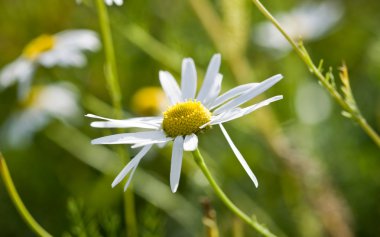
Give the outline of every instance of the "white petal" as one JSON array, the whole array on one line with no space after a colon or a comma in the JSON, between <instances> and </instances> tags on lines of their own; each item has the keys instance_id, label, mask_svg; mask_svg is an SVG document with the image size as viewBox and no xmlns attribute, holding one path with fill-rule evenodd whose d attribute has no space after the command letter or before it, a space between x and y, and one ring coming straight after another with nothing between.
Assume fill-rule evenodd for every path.
<instances>
[{"instance_id":1,"label":"white petal","mask_svg":"<svg viewBox=\"0 0 380 237\"><path fill-rule=\"evenodd\" d=\"M167 143L168 142L173 140L174 139L170 137L166 137L166 139L162 139L161 141L154 140L145 142L137 143L131 146L132 149L137 148L148 145L153 144L157 145L161 148L163 148Z\"/></svg>"},{"instance_id":2,"label":"white petal","mask_svg":"<svg viewBox=\"0 0 380 237\"><path fill-rule=\"evenodd\" d=\"M100 119L109 121L122 122L127 120L129 121L140 122L157 123L162 123L163 118L161 116L143 117L137 117L124 120L120 120L108 118L92 114L86 114L85 116L87 117Z\"/></svg>"},{"instance_id":3,"label":"white petal","mask_svg":"<svg viewBox=\"0 0 380 237\"><path fill-rule=\"evenodd\" d=\"M197 148L198 144L198 139L197 135L193 134L189 135L187 135L184 140L184 150L187 151L193 151Z\"/></svg>"},{"instance_id":4,"label":"white petal","mask_svg":"<svg viewBox=\"0 0 380 237\"><path fill-rule=\"evenodd\" d=\"M197 97L197 100L201 101L203 103L205 98L206 98L208 93L209 93L214 81L218 74L221 62L221 55L219 54L215 54L212 58L209 64L205 77L204 81Z\"/></svg>"},{"instance_id":5,"label":"white petal","mask_svg":"<svg viewBox=\"0 0 380 237\"><path fill-rule=\"evenodd\" d=\"M214 111L214 114L218 114L223 112L234 108L250 100L258 95L262 93L271 87L276 83L283 78L281 74L278 74L260 83L260 84L236 98L230 101L218 108Z\"/></svg>"},{"instance_id":6,"label":"white petal","mask_svg":"<svg viewBox=\"0 0 380 237\"><path fill-rule=\"evenodd\" d=\"M36 95L32 104L32 106L38 108L59 119L67 119L74 118L82 112L78 104L78 95L75 93L77 92L75 86L69 83L65 82L59 83L53 83L46 86L42 87Z\"/></svg>"},{"instance_id":7,"label":"white petal","mask_svg":"<svg viewBox=\"0 0 380 237\"><path fill-rule=\"evenodd\" d=\"M85 54L78 50L64 49L53 49L51 50L40 54L36 60L38 63L44 66L49 68L58 65L62 67L82 67L86 65L87 61Z\"/></svg>"},{"instance_id":8,"label":"white petal","mask_svg":"<svg viewBox=\"0 0 380 237\"><path fill-rule=\"evenodd\" d=\"M291 38L301 38L305 42L319 38L329 31L339 20L342 16L344 8L339 4L339 1L324 1L320 3L314 3L306 1L306 2L289 11L278 14L275 17L281 24ZM286 52L291 49L290 45L279 31L269 22L265 22L257 25L254 32L255 41L261 46ZM319 20L323 18L323 21Z\"/></svg>"},{"instance_id":9,"label":"white petal","mask_svg":"<svg viewBox=\"0 0 380 237\"><path fill-rule=\"evenodd\" d=\"M133 128L131 127L139 128L156 129L160 128L162 121L162 117L141 117L122 120L111 119L91 114L87 114L86 117L96 118L106 120L108 121L100 121L92 122L91 125L92 127L105 128Z\"/></svg>"},{"instance_id":10,"label":"white petal","mask_svg":"<svg viewBox=\"0 0 380 237\"><path fill-rule=\"evenodd\" d=\"M107 136L99 138L92 140L92 144L128 144L143 143L147 142L158 143L165 141L167 141L167 138L165 134L161 131L145 131L147 132L127 133L119 134Z\"/></svg>"},{"instance_id":11,"label":"white petal","mask_svg":"<svg viewBox=\"0 0 380 237\"><path fill-rule=\"evenodd\" d=\"M26 99L29 93L31 86L31 82L32 82L31 78L25 78L24 80L20 80L18 85L18 89L17 93L18 99L22 101Z\"/></svg>"},{"instance_id":12,"label":"white petal","mask_svg":"<svg viewBox=\"0 0 380 237\"><path fill-rule=\"evenodd\" d=\"M242 109L243 108L235 108L229 111L227 111L211 119L211 120L208 125L212 125L222 123L236 119L246 115L254 111L271 103L278 100L280 100L284 97L281 95L277 96L275 96L258 103Z\"/></svg>"},{"instance_id":13,"label":"white petal","mask_svg":"<svg viewBox=\"0 0 380 237\"><path fill-rule=\"evenodd\" d=\"M257 179L250 168L249 167L247 163L241 154L232 141L228 134L221 123L219 125L225 137L233 151L235 155L238 159L241 164L251 179L256 187L256 188L258 187L258 183Z\"/></svg>"},{"instance_id":14,"label":"white petal","mask_svg":"<svg viewBox=\"0 0 380 237\"><path fill-rule=\"evenodd\" d=\"M177 136L174 141L173 146L171 163L170 176L170 182L171 190L174 194L176 192L179 184L181 170L183 153L183 140L182 136Z\"/></svg>"},{"instance_id":15,"label":"white petal","mask_svg":"<svg viewBox=\"0 0 380 237\"><path fill-rule=\"evenodd\" d=\"M162 148L166 146L168 142L164 142L162 143L156 143L157 146L162 149ZM172 139L171 138L171 140L172 140Z\"/></svg>"},{"instance_id":16,"label":"white petal","mask_svg":"<svg viewBox=\"0 0 380 237\"><path fill-rule=\"evenodd\" d=\"M122 121L118 122L110 121L105 122L103 121L96 121L98 122L93 122L90 124L92 127L103 128L141 128L152 129L156 129L160 128L160 125L156 124L152 124L144 122L126 121Z\"/></svg>"},{"instance_id":17,"label":"white petal","mask_svg":"<svg viewBox=\"0 0 380 237\"><path fill-rule=\"evenodd\" d=\"M126 191L129 186L129 185L136 170L138 166L137 164L132 170L130 173L130 174L126 183L124 187L124 192Z\"/></svg>"},{"instance_id":18,"label":"white petal","mask_svg":"<svg viewBox=\"0 0 380 237\"><path fill-rule=\"evenodd\" d=\"M195 98L196 89L197 85L197 76L194 62L191 58L187 58L183 60L182 65L182 70L181 87L183 99L186 100Z\"/></svg>"},{"instance_id":19,"label":"white petal","mask_svg":"<svg viewBox=\"0 0 380 237\"><path fill-rule=\"evenodd\" d=\"M204 100L204 105L207 107L212 107L209 105L212 105L219 94L220 93L223 76L222 74L218 74L213 82L213 83L210 88L209 92Z\"/></svg>"},{"instance_id":20,"label":"white petal","mask_svg":"<svg viewBox=\"0 0 380 237\"><path fill-rule=\"evenodd\" d=\"M122 179L124 179L126 175L130 172L130 170L138 166L138 165L140 161L150 149L152 146L153 145L149 145L142 148L139 153L137 153L135 157L127 164L117 176L114 180L112 184L112 187L114 187L119 183L120 183ZM132 177L132 174L131 175Z\"/></svg>"},{"instance_id":21,"label":"white petal","mask_svg":"<svg viewBox=\"0 0 380 237\"><path fill-rule=\"evenodd\" d=\"M159 74L159 79L162 87L165 93L168 98L171 105L173 105L177 103L182 101L182 94L176 81L172 75L168 72L164 71L160 71Z\"/></svg>"},{"instance_id":22,"label":"white petal","mask_svg":"<svg viewBox=\"0 0 380 237\"><path fill-rule=\"evenodd\" d=\"M258 85L260 84L258 83L248 83L250 84L246 84L235 87L229 90L215 99L215 100L210 107L210 109L213 109L226 102L227 101L252 89Z\"/></svg>"},{"instance_id":23,"label":"white petal","mask_svg":"<svg viewBox=\"0 0 380 237\"><path fill-rule=\"evenodd\" d=\"M114 0L114 2L117 6L121 6L123 4L123 0Z\"/></svg>"},{"instance_id":24,"label":"white petal","mask_svg":"<svg viewBox=\"0 0 380 237\"><path fill-rule=\"evenodd\" d=\"M277 101L283 99L283 96L281 95L277 96L275 96L258 103L248 107L244 108L243 109L244 113L243 116L248 114L260 108L270 104L271 103L275 101Z\"/></svg>"},{"instance_id":25,"label":"white petal","mask_svg":"<svg viewBox=\"0 0 380 237\"><path fill-rule=\"evenodd\" d=\"M53 50L68 51L66 50L78 52L83 51L97 51L101 45L98 34L94 31L85 29L78 29L76 30L68 30L62 31L54 35L56 39L56 42Z\"/></svg>"},{"instance_id":26,"label":"white petal","mask_svg":"<svg viewBox=\"0 0 380 237\"><path fill-rule=\"evenodd\" d=\"M23 110L14 112L10 116L2 125L0 130L0 134L2 146L8 146L19 149L21 147L29 144L33 142L33 138L36 132L41 130L48 124L51 119L52 118L42 111L38 109L32 108L26 108Z\"/></svg>"},{"instance_id":27,"label":"white petal","mask_svg":"<svg viewBox=\"0 0 380 237\"><path fill-rule=\"evenodd\" d=\"M243 110L240 108L234 108L234 109L226 111L222 113L215 116L212 116L211 120L209 121L207 125L213 125L226 122L238 117L238 115L243 114ZM204 125L202 125L202 128L206 126Z\"/></svg>"},{"instance_id":28,"label":"white petal","mask_svg":"<svg viewBox=\"0 0 380 237\"><path fill-rule=\"evenodd\" d=\"M29 60L22 58L24 57L19 57L19 58L4 67L2 71L0 73L0 89L8 87L18 81L21 82L26 83L30 83L30 81L35 70L35 65Z\"/></svg>"}]
</instances>

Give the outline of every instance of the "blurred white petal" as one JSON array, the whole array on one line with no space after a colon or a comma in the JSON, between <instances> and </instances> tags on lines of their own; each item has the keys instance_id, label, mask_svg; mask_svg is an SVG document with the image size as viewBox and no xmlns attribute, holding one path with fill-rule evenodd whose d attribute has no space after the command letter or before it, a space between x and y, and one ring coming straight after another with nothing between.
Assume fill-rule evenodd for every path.
<instances>
[{"instance_id":1,"label":"blurred white petal","mask_svg":"<svg viewBox=\"0 0 380 237\"><path fill-rule=\"evenodd\" d=\"M18 81L25 83L29 83L32 78L33 75L35 70L35 65L30 61L22 57L19 57L14 61L7 65L1 70L0 75L0 90L4 88L6 88L10 86ZM24 94L26 93L22 93L20 94Z\"/></svg>"},{"instance_id":2,"label":"blurred white petal","mask_svg":"<svg viewBox=\"0 0 380 237\"><path fill-rule=\"evenodd\" d=\"M281 25L285 30L294 40L299 38L305 41L316 40L325 34L339 21L343 14L343 9L341 5L335 2L327 1L322 3L304 3L287 13L283 13L275 14L275 18L279 21ZM271 48L285 52L289 50L291 46L277 29L269 22L265 22L258 25L255 29L253 35L256 43L264 47Z\"/></svg>"},{"instance_id":3,"label":"blurred white petal","mask_svg":"<svg viewBox=\"0 0 380 237\"><path fill-rule=\"evenodd\" d=\"M74 92L75 88L71 84L67 83L57 83L53 84L43 87L39 92L35 100L31 106L42 110L47 112L52 116L58 118L71 118L79 114L80 110L78 103L78 95Z\"/></svg>"},{"instance_id":4,"label":"blurred white petal","mask_svg":"<svg viewBox=\"0 0 380 237\"><path fill-rule=\"evenodd\" d=\"M98 35L95 31L83 29L78 29L80 30L66 30L55 34L56 40L55 46L52 50L57 50L57 49L61 50L82 51L95 51L99 50L101 45L100 42Z\"/></svg>"},{"instance_id":5,"label":"blurred white petal","mask_svg":"<svg viewBox=\"0 0 380 237\"><path fill-rule=\"evenodd\" d=\"M123 0L105 0L106 5L110 5L109 6L113 4L114 3L116 4L114 5L121 6L123 4Z\"/></svg>"},{"instance_id":6,"label":"blurred white petal","mask_svg":"<svg viewBox=\"0 0 380 237\"><path fill-rule=\"evenodd\" d=\"M1 128L0 138L1 142L4 146L8 146L12 148L19 148L30 144L32 141L35 134L46 126L50 119L46 113L37 110L31 109L26 109L28 110L19 111L13 114L6 120L4 124Z\"/></svg>"}]
</instances>

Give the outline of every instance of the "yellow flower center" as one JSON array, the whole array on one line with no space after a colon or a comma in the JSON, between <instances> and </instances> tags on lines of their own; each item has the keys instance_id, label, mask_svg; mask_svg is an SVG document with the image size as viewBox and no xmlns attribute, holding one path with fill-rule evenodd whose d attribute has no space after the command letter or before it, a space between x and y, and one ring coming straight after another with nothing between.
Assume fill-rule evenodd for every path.
<instances>
[{"instance_id":1,"label":"yellow flower center","mask_svg":"<svg viewBox=\"0 0 380 237\"><path fill-rule=\"evenodd\" d=\"M185 102L178 103L168 108L163 114L164 117L163 122L163 129L169 137L174 137L182 135L188 135L199 132L202 129L198 128L211 120L211 112L203 106L200 102L196 101L187 101Z\"/></svg>"},{"instance_id":2,"label":"yellow flower center","mask_svg":"<svg viewBox=\"0 0 380 237\"><path fill-rule=\"evenodd\" d=\"M37 38L33 40L25 47L23 51L23 55L27 58L33 60L37 58L41 53L51 50L53 48L56 41L55 37L51 35L42 35Z\"/></svg>"}]
</instances>

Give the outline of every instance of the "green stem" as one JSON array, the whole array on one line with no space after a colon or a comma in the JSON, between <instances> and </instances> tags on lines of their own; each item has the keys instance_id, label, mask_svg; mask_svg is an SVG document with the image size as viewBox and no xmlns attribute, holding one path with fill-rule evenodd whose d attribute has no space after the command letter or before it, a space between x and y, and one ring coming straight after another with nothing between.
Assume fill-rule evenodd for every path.
<instances>
[{"instance_id":1,"label":"green stem","mask_svg":"<svg viewBox=\"0 0 380 237\"><path fill-rule=\"evenodd\" d=\"M105 5L104 0L96 0L96 5L98 10L98 14L101 33L102 36L106 62L105 65L105 71L107 83L109 88L112 99L113 107L114 107L117 118L121 118L122 114L121 92L119 83L115 56L109 19L107 10Z\"/></svg>"},{"instance_id":2,"label":"green stem","mask_svg":"<svg viewBox=\"0 0 380 237\"><path fill-rule=\"evenodd\" d=\"M31 215L23 203L15 187L11 177L6 163L4 158L2 154L0 152L0 170L1 176L5 184L7 190L11 199L21 216L29 227L39 236L44 237L51 237L52 235L48 233L45 229L43 229Z\"/></svg>"},{"instance_id":3,"label":"green stem","mask_svg":"<svg viewBox=\"0 0 380 237\"><path fill-rule=\"evenodd\" d=\"M106 62L105 65L106 79L109 87L110 95L112 99L113 107L115 111L116 118L121 119L123 114L121 99L121 92L119 83L114 49L111 32L109 19L107 10L103 0L96 0L96 4L98 11L99 21L103 42ZM127 236L134 237L138 236L137 224L136 219L134 197L133 190L131 186L123 195L124 201L124 207L125 219L127 231ZM129 158L125 150L120 147L116 150L123 161L128 162Z\"/></svg>"},{"instance_id":4,"label":"green stem","mask_svg":"<svg viewBox=\"0 0 380 237\"><path fill-rule=\"evenodd\" d=\"M351 115L353 120L357 122L359 125L376 144L380 148L380 137L375 131L367 122L360 112L348 104L342 97L334 87L335 86L331 85L327 79L313 62L309 54L306 49L298 44L291 38L280 24L262 4L259 0L252 0L261 13L275 26L291 45L297 54L308 67L312 74L314 74L325 88L327 89L330 94L341 107Z\"/></svg>"},{"instance_id":5,"label":"green stem","mask_svg":"<svg viewBox=\"0 0 380 237\"><path fill-rule=\"evenodd\" d=\"M202 156L199 150L197 148L196 150L192 152L195 161L209 182L215 193L220 199L227 207L229 209L242 220L251 227L257 231L264 236L271 237L275 237L275 235L270 232L267 228L256 221L255 219L251 218L237 207L226 195L218 185L212 176L206 165Z\"/></svg>"}]
</instances>

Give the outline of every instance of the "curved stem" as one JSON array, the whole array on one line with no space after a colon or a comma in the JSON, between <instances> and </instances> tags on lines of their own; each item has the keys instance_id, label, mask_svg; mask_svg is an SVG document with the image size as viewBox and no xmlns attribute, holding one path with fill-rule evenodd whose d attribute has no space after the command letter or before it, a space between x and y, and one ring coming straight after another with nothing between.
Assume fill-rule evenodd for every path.
<instances>
[{"instance_id":1,"label":"curved stem","mask_svg":"<svg viewBox=\"0 0 380 237\"><path fill-rule=\"evenodd\" d=\"M226 195L223 191L218 185L212 176L206 165L202 156L199 150L197 148L196 150L192 152L195 161L209 182L215 193L220 199L227 207L229 209L248 225L257 231L264 236L271 237L275 237L275 235L270 232L267 228L259 223L254 219L250 217L238 208Z\"/></svg>"},{"instance_id":2,"label":"curved stem","mask_svg":"<svg viewBox=\"0 0 380 237\"><path fill-rule=\"evenodd\" d=\"M353 120L356 121L363 130L376 144L380 148L380 137L375 131L367 122L365 119L357 109L349 105L333 86L329 82L328 80L313 62L309 54L306 49L302 46L298 44L291 38L280 24L264 6L259 0L252 0L261 13L275 26L291 45L297 54L308 67L311 73L315 75L321 83L340 106L351 115Z\"/></svg>"},{"instance_id":3,"label":"curved stem","mask_svg":"<svg viewBox=\"0 0 380 237\"><path fill-rule=\"evenodd\" d=\"M4 158L0 152L0 173L5 185L11 199L17 209L19 213L26 223L38 236L45 237L51 237L52 235L48 233L45 229L40 226L37 222L31 215L23 203L15 187L11 177L6 163Z\"/></svg>"}]
</instances>

